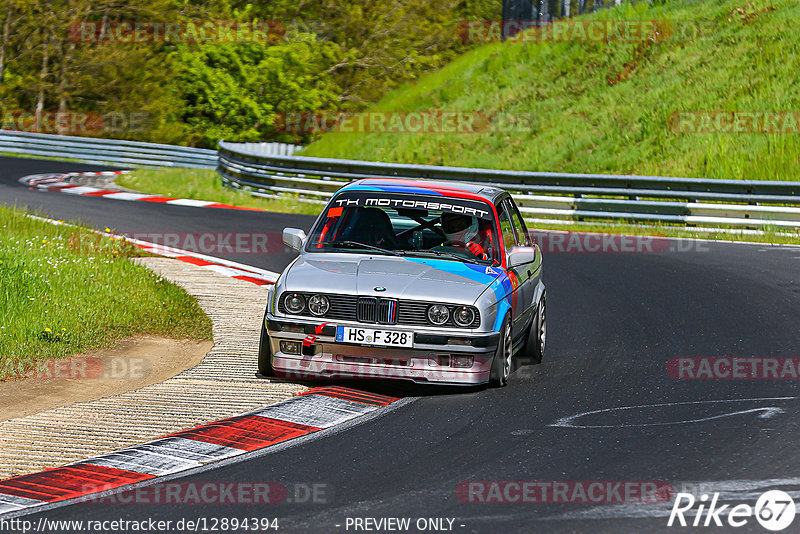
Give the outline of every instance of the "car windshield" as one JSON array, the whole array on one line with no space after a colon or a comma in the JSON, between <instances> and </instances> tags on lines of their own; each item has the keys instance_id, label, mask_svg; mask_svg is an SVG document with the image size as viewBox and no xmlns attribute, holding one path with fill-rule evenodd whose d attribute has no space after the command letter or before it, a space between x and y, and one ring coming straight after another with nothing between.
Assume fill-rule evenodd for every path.
<instances>
[{"instance_id":1,"label":"car windshield","mask_svg":"<svg viewBox=\"0 0 800 534\"><path fill-rule=\"evenodd\" d=\"M491 207L486 201L437 196L360 192L344 192L333 199L326 209L326 216L320 219L309 238L306 250L310 252L331 252L372 253L422 257L430 257L499 265L499 241Z\"/></svg>"}]
</instances>

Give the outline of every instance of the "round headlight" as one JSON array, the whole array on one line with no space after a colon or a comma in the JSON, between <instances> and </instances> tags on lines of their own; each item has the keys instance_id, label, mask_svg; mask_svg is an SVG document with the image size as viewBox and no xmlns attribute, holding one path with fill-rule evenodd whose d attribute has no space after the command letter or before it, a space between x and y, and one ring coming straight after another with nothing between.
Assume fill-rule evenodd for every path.
<instances>
[{"instance_id":1,"label":"round headlight","mask_svg":"<svg viewBox=\"0 0 800 534\"><path fill-rule=\"evenodd\" d=\"M463 306L455 309L453 317L454 321L457 326L464 327L470 326L473 322L475 318L475 313L473 309L467 306Z\"/></svg>"},{"instance_id":2,"label":"round headlight","mask_svg":"<svg viewBox=\"0 0 800 534\"><path fill-rule=\"evenodd\" d=\"M308 301L308 307L312 314L316 316L323 316L328 312L330 308L330 304L328 298L323 295L313 295Z\"/></svg>"},{"instance_id":3,"label":"round headlight","mask_svg":"<svg viewBox=\"0 0 800 534\"><path fill-rule=\"evenodd\" d=\"M439 304L429 306L427 313L428 320L433 324L438 326L444 324L448 321L449 317L449 311L447 307Z\"/></svg>"},{"instance_id":4,"label":"round headlight","mask_svg":"<svg viewBox=\"0 0 800 534\"><path fill-rule=\"evenodd\" d=\"M299 314L304 310L305 306L305 300L302 295L297 293L293 293L286 296L284 303L286 310L290 313L295 314Z\"/></svg>"}]
</instances>

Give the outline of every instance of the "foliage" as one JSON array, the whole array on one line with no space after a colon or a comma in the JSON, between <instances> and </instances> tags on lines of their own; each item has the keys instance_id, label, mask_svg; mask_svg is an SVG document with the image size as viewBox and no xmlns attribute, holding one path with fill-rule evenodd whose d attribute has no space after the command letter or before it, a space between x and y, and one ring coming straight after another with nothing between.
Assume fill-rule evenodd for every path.
<instances>
[{"instance_id":1,"label":"foliage","mask_svg":"<svg viewBox=\"0 0 800 534\"><path fill-rule=\"evenodd\" d=\"M500 3L483 0L448 0L435 6L424 0L348 0L277 1L256 5L239 1L132 0L7 0L0 5L0 101L5 129L28 129L33 127L16 119L21 112L36 115L38 131L136 139L213 147L220 138L241 141L268 140L306 142L309 136L290 135L275 129L277 113L293 111L360 109L400 83L416 78L421 73L439 67L469 45L458 41L452 27L463 18L499 18ZM276 31L267 39L202 39L177 42L164 37L126 42L118 31L125 23L175 22L184 25L267 24ZM52 126L44 117L55 112L93 113L87 125ZM97 33L86 30L92 27L82 23L94 23Z\"/></svg>"}]
</instances>

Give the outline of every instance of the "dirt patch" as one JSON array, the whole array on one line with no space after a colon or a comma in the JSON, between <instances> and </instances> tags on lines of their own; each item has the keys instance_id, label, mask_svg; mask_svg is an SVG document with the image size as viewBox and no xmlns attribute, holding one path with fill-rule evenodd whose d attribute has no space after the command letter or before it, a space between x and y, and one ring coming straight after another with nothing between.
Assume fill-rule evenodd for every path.
<instances>
[{"instance_id":1,"label":"dirt patch","mask_svg":"<svg viewBox=\"0 0 800 534\"><path fill-rule=\"evenodd\" d=\"M0 421L5 421L76 403L94 400L134 390L164 381L200 363L213 346L211 341L199 341L178 340L153 337L140 337L120 341L114 349L89 353L62 360L49 362L38 370L32 377L20 380L0 382Z\"/></svg>"}]
</instances>

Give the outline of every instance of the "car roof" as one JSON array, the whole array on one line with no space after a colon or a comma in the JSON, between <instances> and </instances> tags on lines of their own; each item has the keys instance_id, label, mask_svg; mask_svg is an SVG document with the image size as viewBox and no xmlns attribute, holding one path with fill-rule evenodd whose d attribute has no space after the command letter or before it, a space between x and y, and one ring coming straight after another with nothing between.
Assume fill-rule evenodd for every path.
<instances>
[{"instance_id":1,"label":"car roof","mask_svg":"<svg viewBox=\"0 0 800 534\"><path fill-rule=\"evenodd\" d=\"M488 185L453 181L441 181L406 178L369 178L352 182L343 187L340 191L372 189L390 192L425 194L434 194L459 197L461 192L467 198L478 196L487 201L494 203L497 198L506 192L499 188Z\"/></svg>"}]
</instances>

